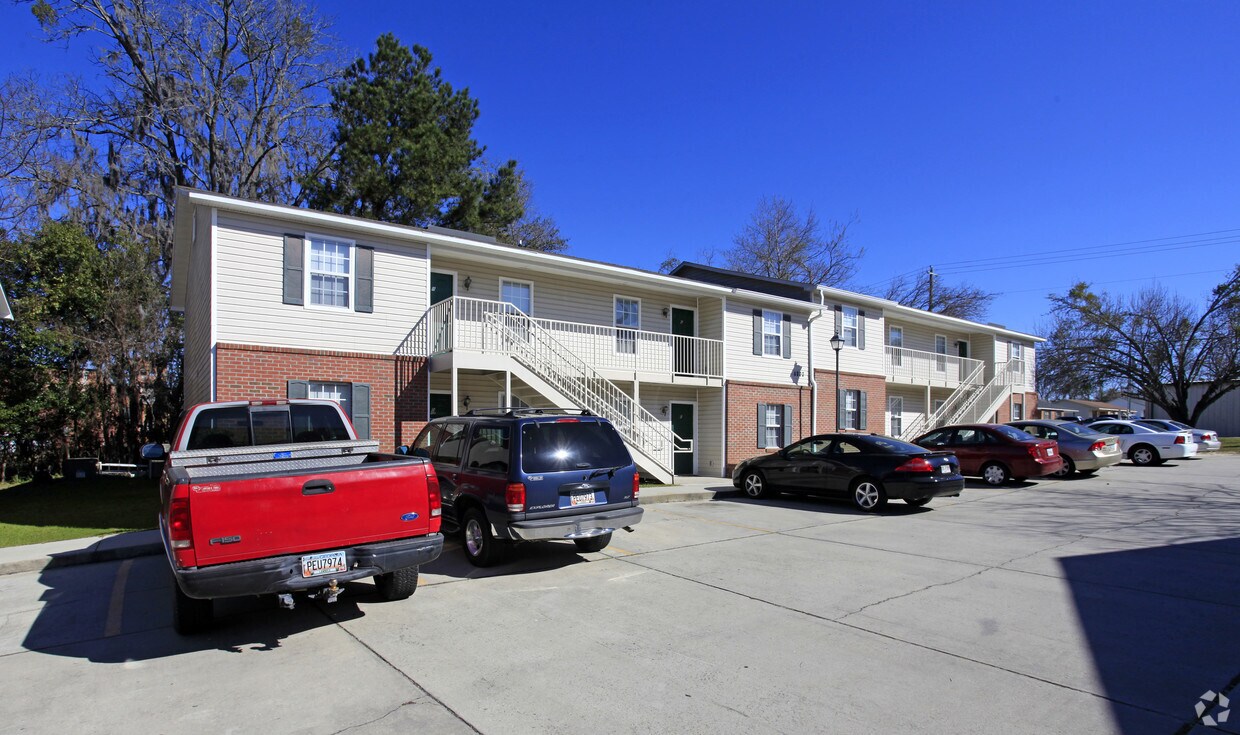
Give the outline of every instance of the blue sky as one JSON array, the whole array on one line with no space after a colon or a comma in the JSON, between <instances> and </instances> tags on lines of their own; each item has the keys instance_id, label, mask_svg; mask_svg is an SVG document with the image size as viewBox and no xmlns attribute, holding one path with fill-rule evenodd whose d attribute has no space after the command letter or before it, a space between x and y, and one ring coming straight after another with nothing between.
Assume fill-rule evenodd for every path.
<instances>
[{"instance_id":1,"label":"blue sky","mask_svg":"<svg viewBox=\"0 0 1240 735\"><path fill-rule=\"evenodd\" d=\"M1240 259L1240 55L1234 50L1240 3L725 3L397 3L320 1L350 55L365 54L382 31L429 47L449 82L469 88L483 110L475 133L494 159L518 158L535 185L536 204L570 237L573 255L653 269L670 253L692 261L705 249L725 249L763 196L780 195L828 220L858 217L852 240L867 250L855 286L873 285L900 273L933 265L949 279L1000 292L988 319L1032 332L1048 310L1045 295L1083 279L1122 293L1156 281L1200 300ZM6 69L14 72L35 60L52 67L67 63L63 52L40 46L37 28L24 5L0 9Z\"/></svg>"}]
</instances>

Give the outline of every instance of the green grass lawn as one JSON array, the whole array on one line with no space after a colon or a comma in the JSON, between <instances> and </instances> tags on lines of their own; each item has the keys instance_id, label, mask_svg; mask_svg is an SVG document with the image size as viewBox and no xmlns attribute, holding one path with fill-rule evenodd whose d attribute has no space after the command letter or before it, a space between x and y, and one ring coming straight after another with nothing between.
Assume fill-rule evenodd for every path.
<instances>
[{"instance_id":1,"label":"green grass lawn","mask_svg":"<svg viewBox=\"0 0 1240 735\"><path fill-rule=\"evenodd\" d=\"M156 527L159 502L158 480L100 477L86 480L55 479L43 482L23 482L0 486L0 547L6 547L112 534L125 531L149 529Z\"/></svg>"},{"instance_id":2,"label":"green grass lawn","mask_svg":"<svg viewBox=\"0 0 1240 735\"><path fill-rule=\"evenodd\" d=\"M1227 452L1240 453L1240 437L1220 437L1222 444L1220 451Z\"/></svg>"}]
</instances>

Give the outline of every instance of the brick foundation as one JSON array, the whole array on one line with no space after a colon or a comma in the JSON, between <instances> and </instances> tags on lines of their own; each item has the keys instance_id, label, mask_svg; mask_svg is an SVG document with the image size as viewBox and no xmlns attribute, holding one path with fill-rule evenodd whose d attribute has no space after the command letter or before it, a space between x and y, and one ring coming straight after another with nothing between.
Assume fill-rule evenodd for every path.
<instances>
[{"instance_id":1,"label":"brick foundation","mask_svg":"<svg viewBox=\"0 0 1240 735\"><path fill-rule=\"evenodd\" d=\"M425 358L328 351L318 351L219 343L216 348L216 401L287 398L287 381L302 380L369 384L371 388L371 437L379 442L381 451L392 451L398 444L408 444L426 423L428 408L428 378Z\"/></svg>"}]
</instances>

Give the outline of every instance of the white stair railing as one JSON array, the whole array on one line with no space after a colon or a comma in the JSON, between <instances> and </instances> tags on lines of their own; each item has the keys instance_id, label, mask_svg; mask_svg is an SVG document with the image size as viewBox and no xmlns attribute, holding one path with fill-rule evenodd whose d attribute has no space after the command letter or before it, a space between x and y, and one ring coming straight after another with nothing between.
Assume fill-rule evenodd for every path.
<instances>
[{"instance_id":1,"label":"white stair railing","mask_svg":"<svg viewBox=\"0 0 1240 735\"><path fill-rule=\"evenodd\" d=\"M949 423L943 420L944 416L949 415L970 402L973 397L983 389L982 378L984 371L984 362L974 360L975 364L959 386L938 409L932 412L928 411L922 414L910 424L908 428L903 431L900 438L905 439L914 438L927 431Z\"/></svg>"}]
</instances>

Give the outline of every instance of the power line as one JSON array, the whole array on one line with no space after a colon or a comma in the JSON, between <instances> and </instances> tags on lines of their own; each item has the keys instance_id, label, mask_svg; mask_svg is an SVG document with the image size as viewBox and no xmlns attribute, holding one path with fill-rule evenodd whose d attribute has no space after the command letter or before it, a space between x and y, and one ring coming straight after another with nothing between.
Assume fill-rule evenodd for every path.
<instances>
[{"instance_id":1,"label":"power line","mask_svg":"<svg viewBox=\"0 0 1240 735\"><path fill-rule=\"evenodd\" d=\"M1224 268L1193 272L1152 276L1096 282L1088 282L1091 286L1151 280L1167 279L1178 277L1226 272L1230 269ZM1048 293L1071 288L1074 284L1056 287L1046 287L1016 290L1004 290L1003 295L1038 292Z\"/></svg>"}]
</instances>

